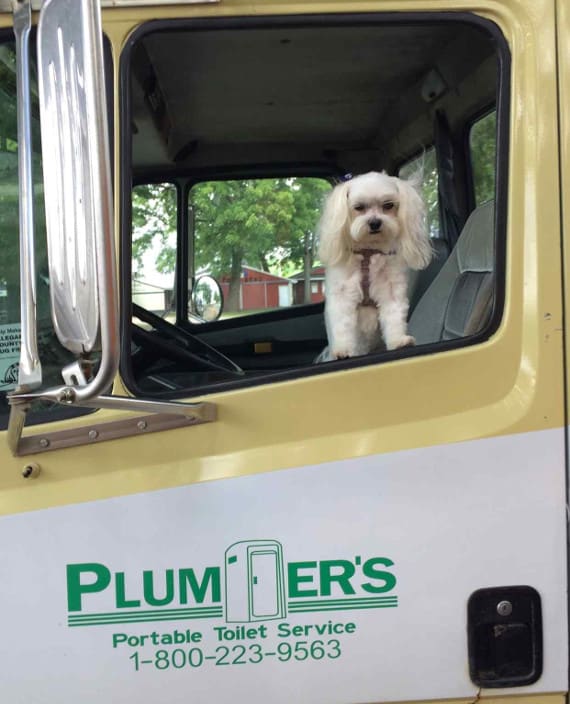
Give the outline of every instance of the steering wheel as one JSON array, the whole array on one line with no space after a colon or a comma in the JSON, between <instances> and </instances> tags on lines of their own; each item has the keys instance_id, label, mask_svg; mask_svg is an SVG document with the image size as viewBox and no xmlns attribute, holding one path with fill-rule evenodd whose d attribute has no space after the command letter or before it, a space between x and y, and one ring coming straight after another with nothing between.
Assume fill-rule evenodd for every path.
<instances>
[{"instance_id":1,"label":"steering wheel","mask_svg":"<svg viewBox=\"0 0 570 704\"><path fill-rule=\"evenodd\" d=\"M243 376L245 371L225 355L187 331L177 327L168 321L136 304L133 304L133 315L140 320L150 325L161 336L157 337L133 323L133 327L136 328L137 336L156 345L166 356L195 364L197 362L215 371L220 371L238 376Z\"/></svg>"}]
</instances>

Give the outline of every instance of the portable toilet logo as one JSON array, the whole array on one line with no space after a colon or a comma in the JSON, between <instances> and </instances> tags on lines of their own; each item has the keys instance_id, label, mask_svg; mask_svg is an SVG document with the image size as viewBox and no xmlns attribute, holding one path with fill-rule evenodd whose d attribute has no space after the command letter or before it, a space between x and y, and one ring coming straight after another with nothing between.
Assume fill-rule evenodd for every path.
<instances>
[{"instance_id":1,"label":"portable toilet logo","mask_svg":"<svg viewBox=\"0 0 570 704\"><path fill-rule=\"evenodd\" d=\"M286 618L284 569L282 545L278 541L270 540L252 540L233 543L225 552L225 622L250 622Z\"/></svg>"}]
</instances>

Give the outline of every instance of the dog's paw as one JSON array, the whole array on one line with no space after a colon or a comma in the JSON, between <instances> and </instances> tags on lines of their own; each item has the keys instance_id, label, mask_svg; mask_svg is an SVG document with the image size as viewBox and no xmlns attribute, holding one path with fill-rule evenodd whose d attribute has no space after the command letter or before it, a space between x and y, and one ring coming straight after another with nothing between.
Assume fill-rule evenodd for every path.
<instances>
[{"instance_id":1,"label":"dog's paw","mask_svg":"<svg viewBox=\"0 0 570 704\"><path fill-rule=\"evenodd\" d=\"M387 345L388 350L392 350L415 345L416 341L414 337L410 335L404 335L399 338L395 340L389 345Z\"/></svg>"},{"instance_id":2,"label":"dog's paw","mask_svg":"<svg viewBox=\"0 0 570 704\"><path fill-rule=\"evenodd\" d=\"M356 356L355 351L348 347L336 347L331 350L331 360L340 360L345 359Z\"/></svg>"}]
</instances>

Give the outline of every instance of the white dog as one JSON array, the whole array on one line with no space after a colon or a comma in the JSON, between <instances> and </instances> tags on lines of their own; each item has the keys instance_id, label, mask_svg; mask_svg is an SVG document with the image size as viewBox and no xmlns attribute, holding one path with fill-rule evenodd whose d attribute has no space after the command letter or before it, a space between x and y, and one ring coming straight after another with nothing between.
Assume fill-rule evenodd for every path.
<instances>
[{"instance_id":1,"label":"white dog","mask_svg":"<svg viewBox=\"0 0 570 704\"><path fill-rule=\"evenodd\" d=\"M381 335L388 350L415 344L415 339L407 333L407 269L423 269L430 263L432 252L427 230L425 205L418 191L418 183L388 176L385 172L368 172L336 186L326 201L319 228L319 256L326 269L326 293L325 316L329 346L320 361L350 357L369 353L381 343Z\"/></svg>"}]
</instances>

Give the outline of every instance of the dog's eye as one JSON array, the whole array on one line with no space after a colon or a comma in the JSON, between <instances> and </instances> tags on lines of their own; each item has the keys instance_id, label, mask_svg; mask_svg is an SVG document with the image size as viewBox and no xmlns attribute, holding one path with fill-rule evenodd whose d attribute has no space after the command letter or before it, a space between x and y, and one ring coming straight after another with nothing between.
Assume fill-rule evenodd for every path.
<instances>
[{"instance_id":1,"label":"dog's eye","mask_svg":"<svg viewBox=\"0 0 570 704\"><path fill-rule=\"evenodd\" d=\"M390 202L390 201L383 204L383 211L386 212L394 209L395 205L394 202Z\"/></svg>"},{"instance_id":2,"label":"dog's eye","mask_svg":"<svg viewBox=\"0 0 570 704\"><path fill-rule=\"evenodd\" d=\"M353 206L355 210L360 212L365 210L365 205L363 204L358 203Z\"/></svg>"}]
</instances>

